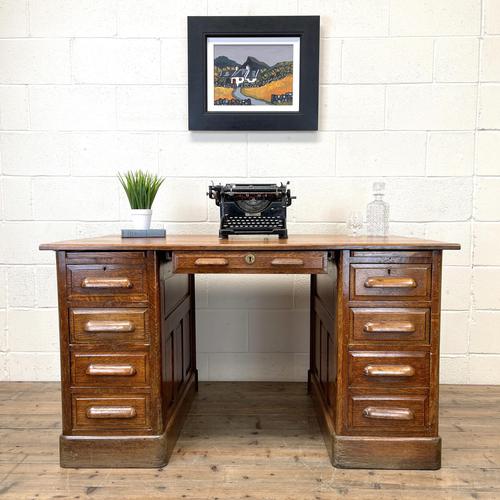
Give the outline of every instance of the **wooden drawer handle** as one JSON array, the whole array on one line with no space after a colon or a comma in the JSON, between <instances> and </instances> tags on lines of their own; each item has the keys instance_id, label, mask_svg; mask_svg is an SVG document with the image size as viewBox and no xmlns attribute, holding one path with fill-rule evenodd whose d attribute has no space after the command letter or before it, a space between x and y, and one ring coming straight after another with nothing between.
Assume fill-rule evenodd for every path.
<instances>
[{"instance_id":1,"label":"wooden drawer handle","mask_svg":"<svg viewBox=\"0 0 500 500\"><path fill-rule=\"evenodd\" d=\"M386 420L402 420L409 421L414 419L414 415L413 411L408 408L393 408L375 407L371 406L364 409L362 415L366 418Z\"/></svg>"},{"instance_id":2,"label":"wooden drawer handle","mask_svg":"<svg viewBox=\"0 0 500 500\"><path fill-rule=\"evenodd\" d=\"M415 374L415 370L412 366L408 365L391 365L389 364L385 365L382 364L378 365L368 365L364 368L364 372L366 376L373 377L410 377Z\"/></svg>"},{"instance_id":3,"label":"wooden drawer handle","mask_svg":"<svg viewBox=\"0 0 500 500\"><path fill-rule=\"evenodd\" d=\"M305 264L304 263L303 259L297 258L274 258L271 262L272 267L273 266L302 266Z\"/></svg>"},{"instance_id":4,"label":"wooden drawer handle","mask_svg":"<svg viewBox=\"0 0 500 500\"><path fill-rule=\"evenodd\" d=\"M97 376L134 376L136 373L136 368L132 365L115 365L93 364L89 364L86 370L86 375Z\"/></svg>"},{"instance_id":5,"label":"wooden drawer handle","mask_svg":"<svg viewBox=\"0 0 500 500\"><path fill-rule=\"evenodd\" d=\"M130 321L126 320L121 321L99 320L90 320L85 323L84 327L84 331L90 333L100 332L111 333L122 333L133 332L135 329L134 323Z\"/></svg>"},{"instance_id":6,"label":"wooden drawer handle","mask_svg":"<svg viewBox=\"0 0 500 500\"><path fill-rule=\"evenodd\" d=\"M92 406L87 408L86 413L87 418L92 419L130 419L135 417L137 413L134 407L128 406Z\"/></svg>"},{"instance_id":7,"label":"wooden drawer handle","mask_svg":"<svg viewBox=\"0 0 500 500\"><path fill-rule=\"evenodd\" d=\"M199 258L195 260L195 265L200 266L227 266L229 263L228 259L224 258L219 258L215 257L217 258Z\"/></svg>"},{"instance_id":8,"label":"wooden drawer handle","mask_svg":"<svg viewBox=\"0 0 500 500\"><path fill-rule=\"evenodd\" d=\"M366 322L363 328L364 332L369 333L414 333L416 329L415 325L409 321L383 321L379 322Z\"/></svg>"},{"instance_id":9,"label":"wooden drawer handle","mask_svg":"<svg viewBox=\"0 0 500 500\"><path fill-rule=\"evenodd\" d=\"M365 281L364 286L367 288L416 288L417 284L414 278L396 277L370 277Z\"/></svg>"},{"instance_id":10,"label":"wooden drawer handle","mask_svg":"<svg viewBox=\"0 0 500 500\"><path fill-rule=\"evenodd\" d=\"M131 288L133 283L127 278L84 278L81 284L81 288Z\"/></svg>"}]
</instances>

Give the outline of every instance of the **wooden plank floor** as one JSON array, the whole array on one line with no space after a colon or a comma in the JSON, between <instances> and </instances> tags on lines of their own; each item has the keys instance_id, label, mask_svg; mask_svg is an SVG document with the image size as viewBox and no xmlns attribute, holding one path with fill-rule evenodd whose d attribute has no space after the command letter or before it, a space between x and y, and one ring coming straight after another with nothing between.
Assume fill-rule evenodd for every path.
<instances>
[{"instance_id":1,"label":"wooden plank floor","mask_svg":"<svg viewBox=\"0 0 500 500\"><path fill-rule=\"evenodd\" d=\"M162 469L93 469L67 470L58 467L58 436L60 432L60 397L58 383L11 383L0 383L0 498L17 499L151 499L225 499L229 498L264 499L330 499L341 498L370 499L500 499L500 387L472 386L443 386L441 390L441 435L443 439L443 468L438 471L339 470L332 469L304 383L202 383L170 464Z\"/></svg>"}]
</instances>

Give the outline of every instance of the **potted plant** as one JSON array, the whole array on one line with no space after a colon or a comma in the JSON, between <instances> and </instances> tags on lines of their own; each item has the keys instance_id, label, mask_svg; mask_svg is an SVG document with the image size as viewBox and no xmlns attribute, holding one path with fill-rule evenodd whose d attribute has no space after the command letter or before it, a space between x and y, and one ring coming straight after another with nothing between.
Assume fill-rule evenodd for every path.
<instances>
[{"instance_id":1,"label":"potted plant","mask_svg":"<svg viewBox=\"0 0 500 500\"><path fill-rule=\"evenodd\" d=\"M128 171L122 174L118 172L118 178L126 193L131 207L132 222L135 229L150 229L152 212L151 208L157 193L165 178L140 170L134 171Z\"/></svg>"}]
</instances>

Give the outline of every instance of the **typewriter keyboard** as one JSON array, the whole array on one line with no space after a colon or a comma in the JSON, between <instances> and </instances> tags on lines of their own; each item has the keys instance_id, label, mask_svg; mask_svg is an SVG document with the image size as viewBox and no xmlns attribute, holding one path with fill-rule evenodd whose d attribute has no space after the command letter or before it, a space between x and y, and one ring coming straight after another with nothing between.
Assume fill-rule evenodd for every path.
<instances>
[{"instance_id":1,"label":"typewriter keyboard","mask_svg":"<svg viewBox=\"0 0 500 500\"><path fill-rule=\"evenodd\" d=\"M236 216L229 216L224 220L223 225L224 228L228 228L248 230L257 229L262 230L278 228L284 228L283 220L278 217L254 216L246 216L242 217Z\"/></svg>"}]
</instances>

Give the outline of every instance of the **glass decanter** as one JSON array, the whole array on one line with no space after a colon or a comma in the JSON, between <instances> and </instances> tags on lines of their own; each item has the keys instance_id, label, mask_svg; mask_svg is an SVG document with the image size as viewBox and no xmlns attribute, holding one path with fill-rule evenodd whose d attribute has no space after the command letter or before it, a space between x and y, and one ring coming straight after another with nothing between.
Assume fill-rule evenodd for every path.
<instances>
[{"instance_id":1,"label":"glass decanter","mask_svg":"<svg viewBox=\"0 0 500 500\"><path fill-rule=\"evenodd\" d=\"M369 236L384 236L388 234L389 218L389 204L383 200L385 187L385 182L376 182L373 184L374 200L367 205L367 231Z\"/></svg>"}]
</instances>

